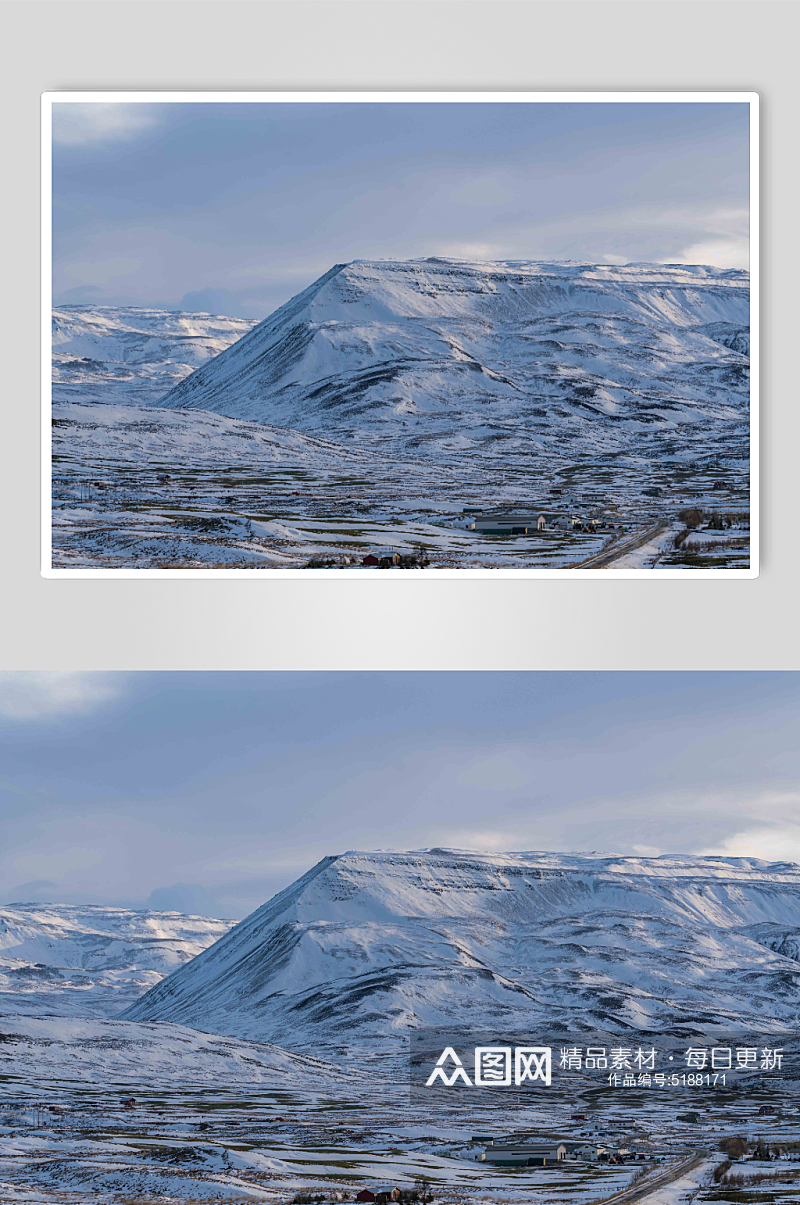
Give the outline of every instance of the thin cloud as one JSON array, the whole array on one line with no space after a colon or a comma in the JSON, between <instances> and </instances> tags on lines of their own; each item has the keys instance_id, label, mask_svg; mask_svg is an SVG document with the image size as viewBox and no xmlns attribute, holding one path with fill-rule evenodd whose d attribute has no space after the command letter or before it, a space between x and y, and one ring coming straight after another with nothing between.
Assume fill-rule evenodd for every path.
<instances>
[{"instance_id":1,"label":"thin cloud","mask_svg":"<svg viewBox=\"0 0 800 1205\"><path fill-rule=\"evenodd\" d=\"M159 121L158 106L152 105L118 104L97 102L93 103L58 103L53 106L53 143L71 147L105 143L133 138L157 125Z\"/></svg>"},{"instance_id":2,"label":"thin cloud","mask_svg":"<svg viewBox=\"0 0 800 1205\"><path fill-rule=\"evenodd\" d=\"M640 854L705 853L800 860L800 680L795 673L416 675L164 673L0 675L4 768L0 886L52 879L64 897L143 905L150 890L178 884L201 885L216 899L218 916L243 915L306 871L324 855L357 849L453 846L494 850L592 850Z\"/></svg>"},{"instance_id":3,"label":"thin cloud","mask_svg":"<svg viewBox=\"0 0 800 1205\"><path fill-rule=\"evenodd\" d=\"M98 709L120 694L122 689L122 676L85 672L43 672L21 671L0 673L0 715L12 720L23 721L89 712Z\"/></svg>"},{"instance_id":4,"label":"thin cloud","mask_svg":"<svg viewBox=\"0 0 800 1205\"><path fill-rule=\"evenodd\" d=\"M456 259L464 259L474 261L485 261L489 262L508 258L507 248L499 244L493 243L469 242L446 242L430 253Z\"/></svg>"},{"instance_id":5,"label":"thin cloud","mask_svg":"<svg viewBox=\"0 0 800 1205\"><path fill-rule=\"evenodd\" d=\"M712 240L694 243L683 250L673 259L659 261L666 262L699 265L708 265L721 268L749 269L749 239L739 240Z\"/></svg>"},{"instance_id":6,"label":"thin cloud","mask_svg":"<svg viewBox=\"0 0 800 1205\"><path fill-rule=\"evenodd\" d=\"M747 106L669 105L488 106L438 105L235 105L66 103L55 105L57 153L54 186L55 295L82 286L102 287L104 304L175 307L184 294L211 288L233 292L242 311L264 316L337 264L357 258L557 259L612 263L705 260L725 266L742 264L747 233ZM115 144L124 154L105 154Z\"/></svg>"},{"instance_id":7,"label":"thin cloud","mask_svg":"<svg viewBox=\"0 0 800 1205\"><path fill-rule=\"evenodd\" d=\"M768 791L736 803L732 806L730 827L735 830L712 845L697 851L701 854L760 858L765 860L800 862L800 795L795 791Z\"/></svg>"},{"instance_id":8,"label":"thin cloud","mask_svg":"<svg viewBox=\"0 0 800 1205\"><path fill-rule=\"evenodd\" d=\"M780 825L766 826L744 830L734 834L719 845L702 852L712 855L758 858L768 861L784 861L800 863L800 823L786 826Z\"/></svg>"}]
</instances>

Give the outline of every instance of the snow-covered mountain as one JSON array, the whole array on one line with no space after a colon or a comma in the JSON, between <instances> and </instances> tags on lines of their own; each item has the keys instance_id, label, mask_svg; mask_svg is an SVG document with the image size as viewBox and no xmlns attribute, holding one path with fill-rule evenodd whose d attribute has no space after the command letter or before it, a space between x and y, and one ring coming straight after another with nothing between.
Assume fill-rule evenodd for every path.
<instances>
[{"instance_id":1,"label":"snow-covered mountain","mask_svg":"<svg viewBox=\"0 0 800 1205\"><path fill-rule=\"evenodd\" d=\"M673 856L647 858L535 853L486 854L434 849L406 853L354 852L326 858L197 957L149 991L123 1015L131 1021L165 1021L299 1048L360 1042L375 1049L418 1026L465 1025L525 1032L536 1026L555 1034L633 1028L701 1033L715 1027L739 1030L796 1027L800 1010L800 866L738 858Z\"/></svg>"},{"instance_id":2,"label":"snow-covered mountain","mask_svg":"<svg viewBox=\"0 0 800 1205\"><path fill-rule=\"evenodd\" d=\"M180 965L190 960L228 931L234 922L171 912L141 911L91 905L17 904L0 907L0 1013L57 1014L81 1017L112 1017Z\"/></svg>"},{"instance_id":3,"label":"snow-covered mountain","mask_svg":"<svg viewBox=\"0 0 800 1205\"><path fill-rule=\"evenodd\" d=\"M548 452L570 457L635 450L655 457L687 450L744 455L748 402L749 275L743 271L679 265L507 262L481 263L435 258L410 261L360 261L336 266L226 350L179 382L161 402L164 407L192 407L362 442L390 437L424 455L454 449L514 452L521 438L528 453Z\"/></svg>"},{"instance_id":4,"label":"snow-covered mountain","mask_svg":"<svg viewBox=\"0 0 800 1205\"><path fill-rule=\"evenodd\" d=\"M53 400L60 401L154 403L184 377L247 333L255 324L253 320L142 308L81 305L66 305L53 310Z\"/></svg>"}]
</instances>

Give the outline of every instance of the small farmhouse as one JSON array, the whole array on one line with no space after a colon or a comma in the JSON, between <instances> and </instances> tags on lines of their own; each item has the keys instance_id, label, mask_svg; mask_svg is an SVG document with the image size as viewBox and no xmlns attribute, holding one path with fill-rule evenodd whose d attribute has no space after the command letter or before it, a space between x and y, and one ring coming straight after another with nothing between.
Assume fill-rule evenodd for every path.
<instances>
[{"instance_id":1,"label":"small farmhouse","mask_svg":"<svg viewBox=\"0 0 800 1205\"><path fill-rule=\"evenodd\" d=\"M574 1147L572 1151L572 1157L585 1162L596 1162L601 1160L601 1156L605 1155L607 1158L607 1151L605 1146L594 1143L588 1142Z\"/></svg>"}]
</instances>

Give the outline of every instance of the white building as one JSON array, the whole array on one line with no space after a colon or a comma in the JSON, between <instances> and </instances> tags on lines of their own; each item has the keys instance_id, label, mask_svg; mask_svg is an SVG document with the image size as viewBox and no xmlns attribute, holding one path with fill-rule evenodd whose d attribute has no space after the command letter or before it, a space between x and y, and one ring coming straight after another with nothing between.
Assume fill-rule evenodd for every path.
<instances>
[{"instance_id":1,"label":"white building","mask_svg":"<svg viewBox=\"0 0 800 1205\"><path fill-rule=\"evenodd\" d=\"M596 1143L588 1142L581 1145L574 1147L571 1153L572 1157L582 1161L595 1162L599 1160L601 1154L607 1153L607 1148L603 1145Z\"/></svg>"}]
</instances>

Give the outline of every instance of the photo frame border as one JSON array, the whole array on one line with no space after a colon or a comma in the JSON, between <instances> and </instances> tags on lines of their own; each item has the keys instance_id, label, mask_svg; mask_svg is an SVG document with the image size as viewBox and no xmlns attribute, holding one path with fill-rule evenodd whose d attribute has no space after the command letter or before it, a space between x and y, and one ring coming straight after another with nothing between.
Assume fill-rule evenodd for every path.
<instances>
[{"instance_id":1,"label":"photo frame border","mask_svg":"<svg viewBox=\"0 0 800 1205\"><path fill-rule=\"evenodd\" d=\"M395 576L399 580L489 579L643 580L662 579L696 580L755 579L760 573L759 440L760 375L759 312L759 94L754 91L711 91L426 91L414 90L392 91L340 90L314 91L129 91L46 91L41 100L41 576L46 579L145 578L270 580L296 578L350 581L354 578L386 579L386 575L358 567L345 570L290 568L209 569L95 568L55 568L52 564L52 116L57 104L96 103L451 103L733 103L749 105L750 334L751 338L750 419L750 566L744 569L722 569L440 568L407 571Z\"/></svg>"}]
</instances>

